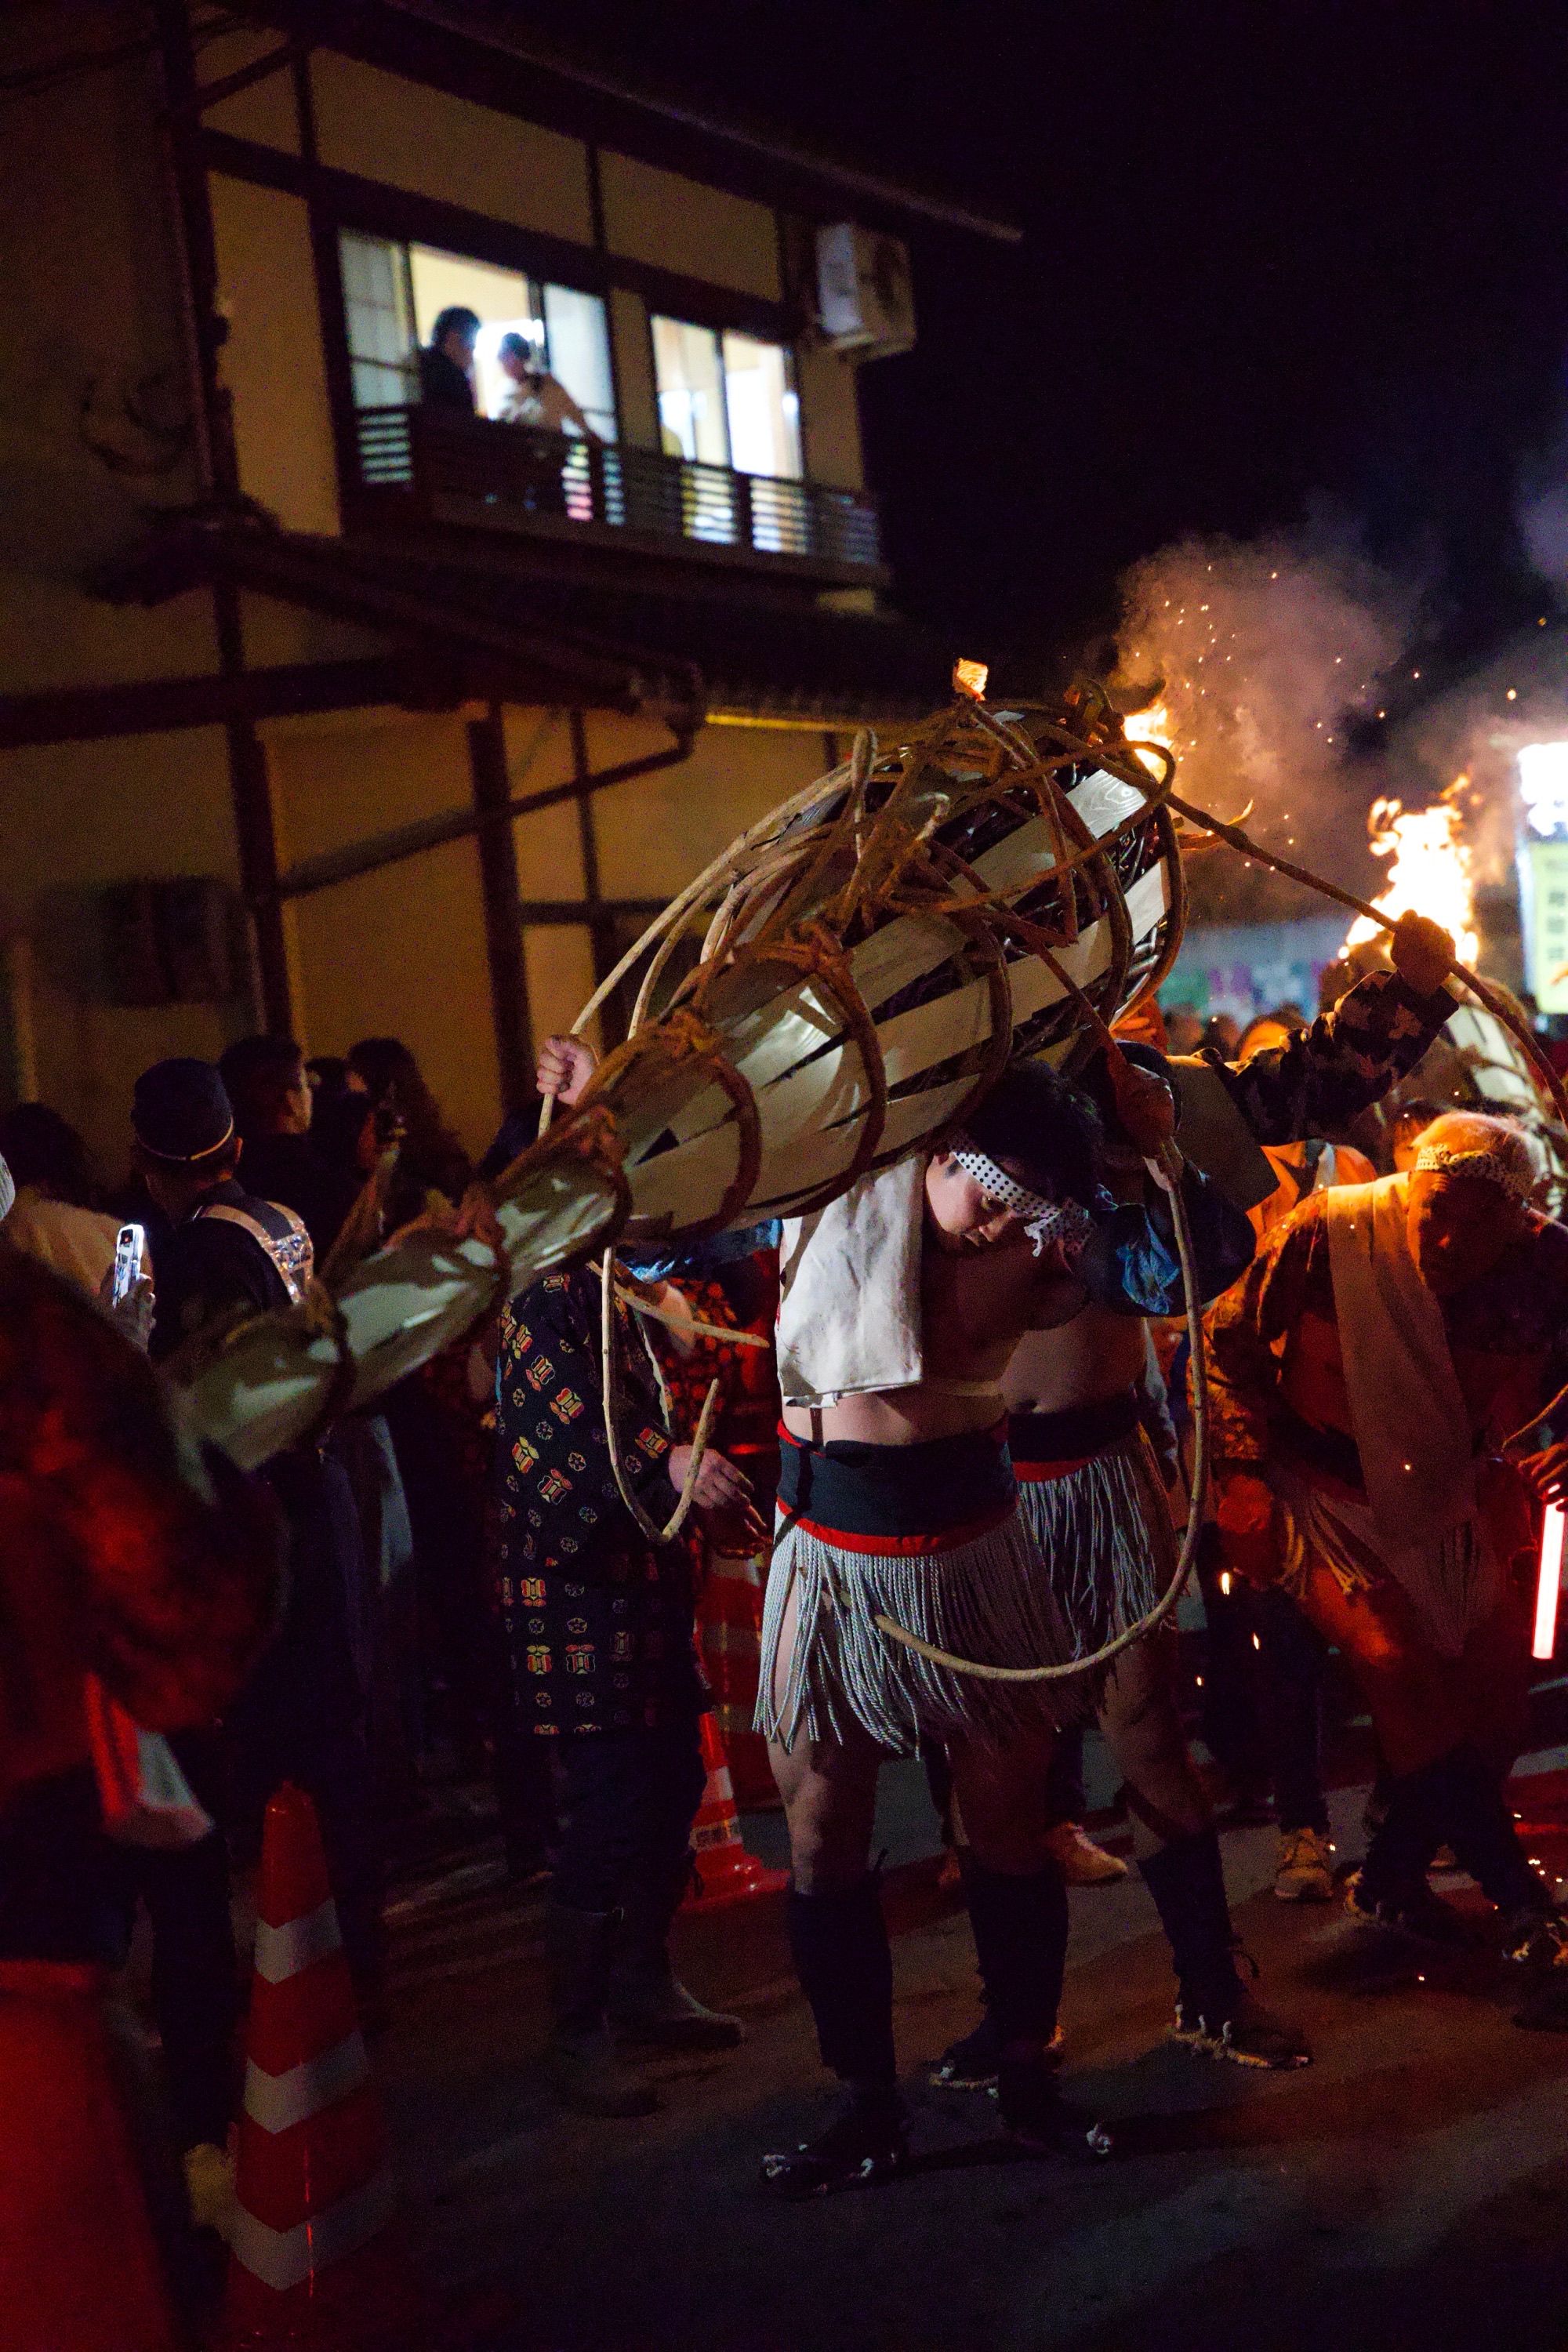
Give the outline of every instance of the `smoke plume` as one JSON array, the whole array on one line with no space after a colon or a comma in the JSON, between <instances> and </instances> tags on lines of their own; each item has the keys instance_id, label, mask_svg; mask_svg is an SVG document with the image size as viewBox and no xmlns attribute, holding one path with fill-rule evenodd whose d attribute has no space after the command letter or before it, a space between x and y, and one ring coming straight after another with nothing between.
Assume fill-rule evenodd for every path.
<instances>
[{"instance_id":1,"label":"smoke plume","mask_svg":"<svg viewBox=\"0 0 1568 2352\"><path fill-rule=\"evenodd\" d=\"M1242 543L1224 538L1185 540L1136 563L1123 578L1116 695L1124 709L1163 704L1183 795L1225 816L1253 804L1250 827L1260 840L1345 883L1365 882L1365 808L1382 784L1351 770L1348 731L1355 719L1378 713L1379 676L1403 656L1416 626L1420 593L1368 562L1343 537L1319 530ZM1296 892L1241 866L1228 852L1201 859L1194 880L1215 917L1232 920L1306 910Z\"/></svg>"}]
</instances>

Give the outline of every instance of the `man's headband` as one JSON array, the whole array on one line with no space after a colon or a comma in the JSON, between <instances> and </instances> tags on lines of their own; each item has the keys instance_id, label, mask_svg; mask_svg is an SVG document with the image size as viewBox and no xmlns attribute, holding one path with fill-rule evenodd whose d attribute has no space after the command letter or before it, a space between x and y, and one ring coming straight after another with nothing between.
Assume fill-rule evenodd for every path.
<instances>
[{"instance_id":1,"label":"man's headband","mask_svg":"<svg viewBox=\"0 0 1568 2352\"><path fill-rule=\"evenodd\" d=\"M954 1161L980 1184L988 1199L1022 1219L1037 1257L1048 1243L1056 1242L1067 1256L1075 1257L1082 1252L1093 1231L1093 1222L1088 1212L1074 1201L1054 1202L1017 1182L984 1153L970 1146L953 1151Z\"/></svg>"},{"instance_id":2,"label":"man's headband","mask_svg":"<svg viewBox=\"0 0 1568 2352\"><path fill-rule=\"evenodd\" d=\"M1526 1201L1534 1188L1535 1177L1528 1168L1511 1164L1501 1153L1481 1148L1457 1149L1441 1143L1420 1146L1414 1163L1415 1171L1473 1177L1496 1185L1516 1201Z\"/></svg>"}]
</instances>

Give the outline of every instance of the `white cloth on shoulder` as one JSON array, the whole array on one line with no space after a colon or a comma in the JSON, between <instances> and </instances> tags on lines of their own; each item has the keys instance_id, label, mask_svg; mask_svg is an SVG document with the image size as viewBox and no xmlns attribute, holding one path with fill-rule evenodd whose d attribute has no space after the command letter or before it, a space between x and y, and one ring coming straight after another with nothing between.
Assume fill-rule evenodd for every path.
<instances>
[{"instance_id":1,"label":"white cloth on shoulder","mask_svg":"<svg viewBox=\"0 0 1568 2352\"><path fill-rule=\"evenodd\" d=\"M1362 1463L1370 1534L1389 1571L1407 1593L1439 1648L1454 1654L1495 1601L1497 1579L1486 1527L1478 1511L1470 1419L1453 1363L1440 1303L1420 1276L1409 1246L1406 1223L1407 1178L1398 1174L1366 1184L1338 1187L1322 1195L1336 1316L1352 1434Z\"/></svg>"},{"instance_id":2,"label":"white cloth on shoulder","mask_svg":"<svg viewBox=\"0 0 1568 2352\"><path fill-rule=\"evenodd\" d=\"M907 1388L922 1379L921 1280L926 1158L919 1153L879 1173L865 1175L842 1196L807 1217L785 1220L781 1246L781 1295L776 1334L780 1385L785 1403L825 1405L845 1395Z\"/></svg>"}]
</instances>

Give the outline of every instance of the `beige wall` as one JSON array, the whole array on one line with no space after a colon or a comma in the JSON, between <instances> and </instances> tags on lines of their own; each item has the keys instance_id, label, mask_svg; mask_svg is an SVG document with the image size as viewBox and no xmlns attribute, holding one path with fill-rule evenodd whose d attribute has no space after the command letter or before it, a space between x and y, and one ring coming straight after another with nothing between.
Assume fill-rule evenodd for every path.
<instances>
[{"instance_id":1,"label":"beige wall","mask_svg":"<svg viewBox=\"0 0 1568 2352\"><path fill-rule=\"evenodd\" d=\"M806 345L796 346L797 382L801 402L805 470L809 479L838 488L859 489L865 488L856 370L833 352Z\"/></svg>"},{"instance_id":2,"label":"beige wall","mask_svg":"<svg viewBox=\"0 0 1568 2352\"><path fill-rule=\"evenodd\" d=\"M602 893L606 898L671 896L722 850L731 839L824 770L821 732L709 726L697 736L689 761L597 793L592 802ZM595 770L638 756L668 740L643 723L595 712L587 720L590 761Z\"/></svg>"},{"instance_id":3,"label":"beige wall","mask_svg":"<svg viewBox=\"0 0 1568 2352\"><path fill-rule=\"evenodd\" d=\"M582 142L323 50L313 57L310 68L321 160L328 165L585 245L593 242L586 151Z\"/></svg>"},{"instance_id":4,"label":"beige wall","mask_svg":"<svg viewBox=\"0 0 1568 2352\"><path fill-rule=\"evenodd\" d=\"M606 240L611 252L773 300L781 299L776 220L770 207L641 163L609 150L599 158Z\"/></svg>"},{"instance_id":5,"label":"beige wall","mask_svg":"<svg viewBox=\"0 0 1568 2352\"><path fill-rule=\"evenodd\" d=\"M204 122L218 131L296 154L301 152L292 69L287 63L244 89L204 109ZM273 28L242 29L204 43L198 65L204 84L213 84L268 56L275 55L283 44L283 34Z\"/></svg>"},{"instance_id":6,"label":"beige wall","mask_svg":"<svg viewBox=\"0 0 1568 2352\"><path fill-rule=\"evenodd\" d=\"M223 376L232 394L241 486L290 530L336 535L341 529L321 328L305 203L292 194L214 173L210 182L220 293L230 325L222 357Z\"/></svg>"},{"instance_id":7,"label":"beige wall","mask_svg":"<svg viewBox=\"0 0 1568 2352\"><path fill-rule=\"evenodd\" d=\"M299 1034L311 1053L340 1053L363 1034L396 1034L413 1048L447 1116L470 1149L482 1150L500 1123L500 1104L477 848L468 837L293 901L285 915ZM472 794L464 720L458 714L428 716L387 710L268 723L265 730L281 864L286 865L381 835L425 817L468 806Z\"/></svg>"},{"instance_id":8,"label":"beige wall","mask_svg":"<svg viewBox=\"0 0 1568 2352\"><path fill-rule=\"evenodd\" d=\"M155 76L150 60L141 58L66 81L6 106L0 151L0 205L9 225L0 290L0 691L21 691L208 671L216 665L208 598L195 596L152 613L90 603L81 593L82 575L131 546L144 531L143 509L196 496L186 348L158 142ZM0 11L0 70L21 73L68 48L111 48L126 39L127 10L80 3L73 7ZM137 421L131 409L153 414L156 433Z\"/></svg>"},{"instance_id":9,"label":"beige wall","mask_svg":"<svg viewBox=\"0 0 1568 2352\"><path fill-rule=\"evenodd\" d=\"M83 1131L108 1175L122 1173L128 1150L130 1099L135 1076L154 1060L177 1052L213 1056L248 1024L243 1004L126 1008L106 1003L98 894L107 885L135 878L210 875L236 880L226 744L214 729L16 751L0 761L0 936L21 936L30 946L29 1015L43 1097Z\"/></svg>"}]
</instances>

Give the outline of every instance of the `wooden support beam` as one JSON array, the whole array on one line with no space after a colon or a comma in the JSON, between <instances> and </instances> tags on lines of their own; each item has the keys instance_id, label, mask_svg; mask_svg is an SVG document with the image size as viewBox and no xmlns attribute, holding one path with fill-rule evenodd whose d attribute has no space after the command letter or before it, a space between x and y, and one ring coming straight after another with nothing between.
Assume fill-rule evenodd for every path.
<instances>
[{"instance_id":1,"label":"wooden support beam","mask_svg":"<svg viewBox=\"0 0 1568 2352\"><path fill-rule=\"evenodd\" d=\"M234 719L260 719L405 702L411 687L408 664L377 657L359 660L285 665L226 675L216 673L0 696L0 750L47 743L97 740L223 724Z\"/></svg>"},{"instance_id":2,"label":"wooden support beam","mask_svg":"<svg viewBox=\"0 0 1568 2352\"><path fill-rule=\"evenodd\" d=\"M532 1094L533 1046L528 999L521 898L502 708L494 702L483 718L468 722L468 735L497 1063L502 1106L509 1113L521 1108Z\"/></svg>"}]
</instances>

